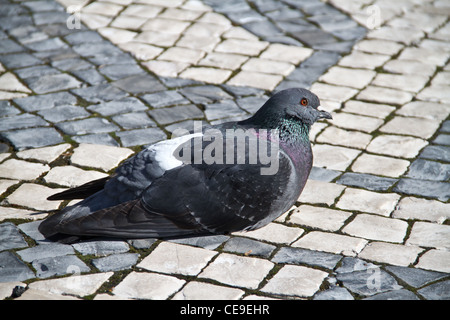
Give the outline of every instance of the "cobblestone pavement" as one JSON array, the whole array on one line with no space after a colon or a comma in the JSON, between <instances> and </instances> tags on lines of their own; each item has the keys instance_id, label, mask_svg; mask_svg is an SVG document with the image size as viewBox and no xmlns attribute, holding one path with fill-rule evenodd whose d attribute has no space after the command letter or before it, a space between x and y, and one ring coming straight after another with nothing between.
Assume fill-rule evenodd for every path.
<instances>
[{"instance_id":1,"label":"cobblestone pavement","mask_svg":"<svg viewBox=\"0 0 450 320\"><path fill-rule=\"evenodd\" d=\"M442 299L450 299L450 64L450 3L444 0L389 1L385 0L229 0L57 0L0 0L0 139L0 288L0 298L35 299ZM169 137L176 128L191 128L195 119L212 123L248 117L276 90L290 87L307 87L317 94L334 119L316 124L311 133L315 159L312 174L295 207L268 226L253 232L172 241L95 239L69 245L47 242L37 230L40 220L68 202L45 200L50 194L110 174L117 165L144 146Z\"/></svg>"}]
</instances>

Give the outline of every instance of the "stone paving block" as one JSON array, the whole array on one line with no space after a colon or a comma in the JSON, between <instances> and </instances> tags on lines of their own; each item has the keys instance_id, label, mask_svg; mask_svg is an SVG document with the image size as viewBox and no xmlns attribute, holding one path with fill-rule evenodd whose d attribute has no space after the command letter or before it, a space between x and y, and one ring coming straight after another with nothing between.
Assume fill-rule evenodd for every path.
<instances>
[{"instance_id":1,"label":"stone paving block","mask_svg":"<svg viewBox=\"0 0 450 320\"><path fill-rule=\"evenodd\" d=\"M407 92L393 89L374 86L371 85L367 87L357 95L357 99L370 101L382 103L398 105L402 105L412 100L413 96L412 94Z\"/></svg>"},{"instance_id":2,"label":"stone paving block","mask_svg":"<svg viewBox=\"0 0 450 320\"><path fill-rule=\"evenodd\" d=\"M0 224L0 251L1 251L26 247L29 245L24 239L15 225L9 222Z\"/></svg>"},{"instance_id":3,"label":"stone paving block","mask_svg":"<svg viewBox=\"0 0 450 320\"><path fill-rule=\"evenodd\" d=\"M304 297L308 297L314 295L314 293L318 291L320 286L325 278L328 274L325 272L318 270L301 266L285 265L275 275L261 290L261 291L269 293Z\"/></svg>"},{"instance_id":4,"label":"stone paving block","mask_svg":"<svg viewBox=\"0 0 450 320\"><path fill-rule=\"evenodd\" d=\"M378 74L372 82L373 85L390 88L402 90L414 93L422 89L428 81L429 77L425 76L415 75L405 75L391 74L381 73L383 74Z\"/></svg>"},{"instance_id":5,"label":"stone paving block","mask_svg":"<svg viewBox=\"0 0 450 320\"><path fill-rule=\"evenodd\" d=\"M68 277L56 279L44 280L35 282L29 285L29 289L34 289L47 292L53 294L63 294L79 296L83 297L84 296L90 295L96 292L104 282L106 282L113 274L111 271L106 273L102 273L83 275L75 275Z\"/></svg>"},{"instance_id":6,"label":"stone paving block","mask_svg":"<svg viewBox=\"0 0 450 320\"><path fill-rule=\"evenodd\" d=\"M248 71L241 71L226 83L230 85L243 86L251 86L262 89L267 90L273 90L276 86L282 80L282 76L278 75L265 74L256 72Z\"/></svg>"},{"instance_id":7,"label":"stone paving block","mask_svg":"<svg viewBox=\"0 0 450 320\"><path fill-rule=\"evenodd\" d=\"M13 69L27 67L34 66L42 64L41 60L38 59L32 55L27 53L13 53L15 54L2 55L0 58L0 62L4 65L9 69Z\"/></svg>"},{"instance_id":8,"label":"stone paving block","mask_svg":"<svg viewBox=\"0 0 450 320\"><path fill-rule=\"evenodd\" d=\"M400 177L404 173L405 173L410 163L409 161L387 157L367 154L361 154L352 165L351 169L355 172L359 172L372 174L391 177Z\"/></svg>"},{"instance_id":9,"label":"stone paving block","mask_svg":"<svg viewBox=\"0 0 450 320\"><path fill-rule=\"evenodd\" d=\"M171 274L176 274L189 275L193 276L198 275L201 271L216 254L218 253L213 251L204 249L167 242L163 242L136 266L142 268L152 271Z\"/></svg>"},{"instance_id":10,"label":"stone paving block","mask_svg":"<svg viewBox=\"0 0 450 320\"><path fill-rule=\"evenodd\" d=\"M374 69L383 65L386 61L390 60L390 55L375 54L371 54L365 53L358 51L353 51L351 54L344 57L339 61L339 65L342 66L353 68Z\"/></svg>"},{"instance_id":11,"label":"stone paving block","mask_svg":"<svg viewBox=\"0 0 450 320\"><path fill-rule=\"evenodd\" d=\"M429 48L422 48L424 47L418 48L408 47L403 50L397 59L415 60L423 62L429 64L437 66L441 66L441 67L445 65L449 56L448 52L437 50Z\"/></svg>"},{"instance_id":12,"label":"stone paving block","mask_svg":"<svg viewBox=\"0 0 450 320\"><path fill-rule=\"evenodd\" d=\"M367 240L359 238L343 235L324 232L316 231L312 231L301 238L292 244L292 247L298 247L307 249L311 250L315 250L338 254L342 254L346 256L356 256L365 246L368 242Z\"/></svg>"},{"instance_id":13,"label":"stone paving block","mask_svg":"<svg viewBox=\"0 0 450 320\"><path fill-rule=\"evenodd\" d=\"M257 72L261 73L276 74L287 76L295 69L295 66L289 63L278 61L273 61L261 58L250 58L246 63L242 65L241 69L243 70Z\"/></svg>"},{"instance_id":14,"label":"stone paving block","mask_svg":"<svg viewBox=\"0 0 450 320\"><path fill-rule=\"evenodd\" d=\"M284 225L276 223L269 223L269 224L259 229L253 231L243 232L238 232L232 233L235 235L253 238L259 240L280 244L281 243L288 244L294 241L303 234L303 230L299 228L288 227Z\"/></svg>"},{"instance_id":15,"label":"stone paving block","mask_svg":"<svg viewBox=\"0 0 450 320\"><path fill-rule=\"evenodd\" d=\"M403 134L415 136L420 138L427 139L432 136L439 126L439 122L434 120L414 118L410 117L394 117L394 118L381 127L379 131L390 133Z\"/></svg>"},{"instance_id":16,"label":"stone paving block","mask_svg":"<svg viewBox=\"0 0 450 320\"><path fill-rule=\"evenodd\" d=\"M175 278L175 277L153 273L144 273L132 272L120 283L112 290L114 295L122 298L137 299L142 299L163 300L174 294L176 292L184 285L186 281Z\"/></svg>"},{"instance_id":17,"label":"stone paving block","mask_svg":"<svg viewBox=\"0 0 450 320\"><path fill-rule=\"evenodd\" d=\"M414 263L420 253L424 251L424 249L416 246L407 246L387 243L381 242L372 242L367 245L358 255L359 258L365 259L382 263L386 263L391 265L402 266L408 266Z\"/></svg>"},{"instance_id":18,"label":"stone paving block","mask_svg":"<svg viewBox=\"0 0 450 320\"><path fill-rule=\"evenodd\" d=\"M34 272L24 263L15 256L13 252L7 251L3 251L5 252L0 252L0 261L2 265L2 268L0 268L0 283L8 282L12 282L23 281L35 277Z\"/></svg>"},{"instance_id":19,"label":"stone paving block","mask_svg":"<svg viewBox=\"0 0 450 320\"><path fill-rule=\"evenodd\" d=\"M105 101L109 101L123 98L129 95L121 90L115 87L108 84L99 84L94 86L83 88L70 90L75 94L79 96L89 102L96 103Z\"/></svg>"},{"instance_id":20,"label":"stone paving block","mask_svg":"<svg viewBox=\"0 0 450 320\"><path fill-rule=\"evenodd\" d=\"M71 135L80 135L88 133L97 133L112 132L118 130L118 127L107 120L99 117L91 118L80 120L71 121L58 123L56 126L65 133Z\"/></svg>"},{"instance_id":21,"label":"stone paving block","mask_svg":"<svg viewBox=\"0 0 450 320\"><path fill-rule=\"evenodd\" d=\"M315 294L313 300L354 300L353 296L351 295L347 289L340 287L335 286L330 289L328 289L324 291L320 291Z\"/></svg>"},{"instance_id":22,"label":"stone paving block","mask_svg":"<svg viewBox=\"0 0 450 320\"><path fill-rule=\"evenodd\" d=\"M16 150L22 150L28 148L40 147L58 144L63 142L61 135L53 128L31 128L11 131L0 133L0 135L12 143Z\"/></svg>"},{"instance_id":23,"label":"stone paving block","mask_svg":"<svg viewBox=\"0 0 450 320\"><path fill-rule=\"evenodd\" d=\"M212 51L216 45L220 42L220 38L216 37L211 37L199 36L192 34L184 34L177 42L177 47L181 47L208 52Z\"/></svg>"},{"instance_id":24,"label":"stone paving block","mask_svg":"<svg viewBox=\"0 0 450 320\"><path fill-rule=\"evenodd\" d=\"M419 158L424 158L439 161L448 162L449 157L450 153L450 147L442 146L432 145L424 148L422 152L419 154Z\"/></svg>"},{"instance_id":25,"label":"stone paving block","mask_svg":"<svg viewBox=\"0 0 450 320\"><path fill-rule=\"evenodd\" d=\"M41 118L37 116L30 114L25 113L20 115L15 115L8 117L0 119L1 131L5 131L17 129L22 129L31 127L44 126L48 126L49 124Z\"/></svg>"},{"instance_id":26,"label":"stone paving block","mask_svg":"<svg viewBox=\"0 0 450 320\"><path fill-rule=\"evenodd\" d=\"M220 246L221 244L229 239L229 237L224 235L218 235L216 236L208 236L192 237L169 240L169 242L179 243L180 244L184 244L192 246L199 247L210 250L213 250Z\"/></svg>"},{"instance_id":27,"label":"stone paving block","mask_svg":"<svg viewBox=\"0 0 450 320\"><path fill-rule=\"evenodd\" d=\"M427 141L417 138L404 136L381 134L373 139L368 146L366 151L382 154L405 158L412 158L416 156L422 148L426 146L429 143Z\"/></svg>"},{"instance_id":28,"label":"stone paving block","mask_svg":"<svg viewBox=\"0 0 450 320\"><path fill-rule=\"evenodd\" d=\"M431 300L449 300L450 298L450 293L449 295L450 287L450 282L448 279L447 281L443 281L438 283L433 284L425 288L418 290L418 293L425 297L426 299Z\"/></svg>"},{"instance_id":29,"label":"stone paving block","mask_svg":"<svg viewBox=\"0 0 450 320\"><path fill-rule=\"evenodd\" d=\"M327 73L320 77L319 80L327 83L332 84L350 87L359 89L363 89L367 85L368 85L375 76L377 72L370 70L359 69L355 69L343 68L338 66L330 68Z\"/></svg>"},{"instance_id":30,"label":"stone paving block","mask_svg":"<svg viewBox=\"0 0 450 320\"><path fill-rule=\"evenodd\" d=\"M450 96L448 92L450 86L446 85L433 85L429 87L427 87L423 90L417 95L417 98L421 100L431 101L445 103L450 103Z\"/></svg>"},{"instance_id":31,"label":"stone paving block","mask_svg":"<svg viewBox=\"0 0 450 320\"><path fill-rule=\"evenodd\" d=\"M100 146L88 144L81 144L76 148L75 148L72 156L71 157L71 162L76 165L101 169L105 171L109 171L113 168L118 166L120 162L121 162L134 153L130 149L113 147L107 146Z\"/></svg>"},{"instance_id":32,"label":"stone paving block","mask_svg":"<svg viewBox=\"0 0 450 320\"><path fill-rule=\"evenodd\" d=\"M94 180L106 177L107 175L103 173L97 171L89 170L83 170L79 168L72 166L59 166L52 168L49 172L44 178L47 183L56 183L56 184L68 187L75 187Z\"/></svg>"},{"instance_id":33,"label":"stone paving block","mask_svg":"<svg viewBox=\"0 0 450 320\"><path fill-rule=\"evenodd\" d=\"M139 257L138 253L122 253L118 254L113 254L106 257L98 258L92 260L92 265L102 272L111 271L117 271L121 270L128 269L135 265Z\"/></svg>"},{"instance_id":34,"label":"stone paving block","mask_svg":"<svg viewBox=\"0 0 450 320\"><path fill-rule=\"evenodd\" d=\"M19 180L12 180L0 179L0 195L7 191L8 188L20 182Z\"/></svg>"},{"instance_id":35,"label":"stone paving block","mask_svg":"<svg viewBox=\"0 0 450 320\"><path fill-rule=\"evenodd\" d=\"M342 227L344 223L352 214L349 212L339 210L335 210L321 207L317 207L308 205L302 205L295 209L294 209L288 220L291 223L308 226L308 227L320 229L327 231L337 231Z\"/></svg>"},{"instance_id":36,"label":"stone paving block","mask_svg":"<svg viewBox=\"0 0 450 320\"><path fill-rule=\"evenodd\" d=\"M227 53L211 52L202 59L198 64L211 67L215 67L234 70L238 69L244 62L248 60L247 56L235 54Z\"/></svg>"},{"instance_id":37,"label":"stone paving block","mask_svg":"<svg viewBox=\"0 0 450 320\"><path fill-rule=\"evenodd\" d=\"M414 197L406 197L401 199L397 206L392 214L393 217L396 218L412 220L423 220L432 222L441 223L450 218L450 204L441 202L434 200L423 199Z\"/></svg>"},{"instance_id":38,"label":"stone paving block","mask_svg":"<svg viewBox=\"0 0 450 320\"><path fill-rule=\"evenodd\" d=\"M47 197L54 194L66 190L64 189L55 189L40 185L29 183L23 184L16 190L10 195L7 198L8 203L23 206L34 209L39 210L54 210L58 208L62 201L46 201Z\"/></svg>"},{"instance_id":39,"label":"stone paving block","mask_svg":"<svg viewBox=\"0 0 450 320\"><path fill-rule=\"evenodd\" d=\"M402 243L407 231L408 225L405 221L367 214L360 214L355 217L355 219L346 226L343 230L344 233L367 239L385 241L397 243Z\"/></svg>"},{"instance_id":40,"label":"stone paving block","mask_svg":"<svg viewBox=\"0 0 450 320\"><path fill-rule=\"evenodd\" d=\"M99 72L112 80L117 80L125 78L134 75L142 73L144 71L136 64L130 63L128 64L114 64L103 66L101 66L98 70Z\"/></svg>"},{"instance_id":41,"label":"stone paving block","mask_svg":"<svg viewBox=\"0 0 450 320\"><path fill-rule=\"evenodd\" d=\"M394 188L393 191L406 194L427 197L437 199L443 201L447 201L450 197L450 192L448 187L448 183L437 181L433 181L414 179L402 178L399 182Z\"/></svg>"},{"instance_id":42,"label":"stone paving block","mask_svg":"<svg viewBox=\"0 0 450 320\"><path fill-rule=\"evenodd\" d=\"M299 202L306 203L313 203L317 204L324 203L330 206L330 205L334 204L335 200L340 196L345 188L344 186L336 185L336 184L319 181L311 180L310 178L307 182L298 200ZM318 193L322 195L321 198L317 197Z\"/></svg>"},{"instance_id":43,"label":"stone paving block","mask_svg":"<svg viewBox=\"0 0 450 320\"><path fill-rule=\"evenodd\" d=\"M438 272L428 271L422 269L402 267L400 266L387 266L386 270L393 274L400 279L405 282L409 285L415 288L419 288L430 283L443 278L447 276L445 275L447 274Z\"/></svg>"},{"instance_id":44,"label":"stone paving block","mask_svg":"<svg viewBox=\"0 0 450 320\"><path fill-rule=\"evenodd\" d=\"M191 281L179 292L171 299L176 300L238 300L243 296L245 292L239 289L220 286L215 285L196 281Z\"/></svg>"},{"instance_id":45,"label":"stone paving block","mask_svg":"<svg viewBox=\"0 0 450 320\"><path fill-rule=\"evenodd\" d=\"M187 48L176 47L172 47L167 50L158 57L158 60L163 60L172 61L190 64L195 64L203 58L204 52Z\"/></svg>"},{"instance_id":46,"label":"stone paving block","mask_svg":"<svg viewBox=\"0 0 450 320\"><path fill-rule=\"evenodd\" d=\"M394 193L379 193L358 189L351 188L347 188L344 193L341 197L336 206L342 209L347 210L353 210L373 213L384 216L389 216L394 209L400 198L400 196Z\"/></svg>"},{"instance_id":47,"label":"stone paving block","mask_svg":"<svg viewBox=\"0 0 450 320\"><path fill-rule=\"evenodd\" d=\"M160 124L167 124L183 120L195 118L203 118L204 116L201 110L194 105L188 105L184 106L177 106L169 108L163 108L151 110L149 112L150 116L157 122Z\"/></svg>"},{"instance_id":48,"label":"stone paving block","mask_svg":"<svg viewBox=\"0 0 450 320\"><path fill-rule=\"evenodd\" d=\"M55 160L72 146L66 143L60 145L49 147L38 148L27 150L21 151L16 153L17 156L22 159L33 159L41 161L47 163L49 163Z\"/></svg>"},{"instance_id":49,"label":"stone paving block","mask_svg":"<svg viewBox=\"0 0 450 320\"><path fill-rule=\"evenodd\" d=\"M11 179L28 180L32 180L37 178L45 172L46 172L50 169L48 165L38 163L34 163L21 160L11 159L4 161L0 166L0 177Z\"/></svg>"},{"instance_id":50,"label":"stone paving block","mask_svg":"<svg viewBox=\"0 0 450 320\"><path fill-rule=\"evenodd\" d=\"M76 243L72 245L74 249L83 255L107 256L107 255L127 252L129 250L129 246L126 242L118 240L114 240L108 239L110 240L96 240L81 242Z\"/></svg>"},{"instance_id":51,"label":"stone paving block","mask_svg":"<svg viewBox=\"0 0 450 320\"><path fill-rule=\"evenodd\" d=\"M29 87L35 92L39 94L46 93L68 89L80 87L81 83L73 77L66 74L57 74L53 75L46 75L41 77L35 81L29 81Z\"/></svg>"},{"instance_id":52,"label":"stone paving block","mask_svg":"<svg viewBox=\"0 0 450 320\"><path fill-rule=\"evenodd\" d=\"M346 172L336 181L338 184L342 184L347 186L363 188L372 191L386 191L394 185L397 181L397 179L382 177L369 174L360 173Z\"/></svg>"},{"instance_id":53,"label":"stone paving block","mask_svg":"<svg viewBox=\"0 0 450 320\"><path fill-rule=\"evenodd\" d=\"M256 258L239 256L226 253L222 253L199 274L200 278L212 279L225 284L252 289L256 289L260 283L274 266L274 264L266 260Z\"/></svg>"},{"instance_id":54,"label":"stone paving block","mask_svg":"<svg viewBox=\"0 0 450 320\"><path fill-rule=\"evenodd\" d=\"M402 288L393 277L383 270L378 267L374 268L370 268L364 271L356 271L349 273L342 273L337 275L337 279L342 282L344 286L353 292L360 295L369 296L379 293L385 292L393 290L398 290L402 289Z\"/></svg>"},{"instance_id":55,"label":"stone paving block","mask_svg":"<svg viewBox=\"0 0 450 320\"><path fill-rule=\"evenodd\" d=\"M0 221L6 220L9 219L24 219L31 220L42 219L46 217L47 213L40 212L38 213L34 210L27 210L0 206Z\"/></svg>"},{"instance_id":56,"label":"stone paving block","mask_svg":"<svg viewBox=\"0 0 450 320\"><path fill-rule=\"evenodd\" d=\"M38 114L46 120L50 122L56 123L64 121L73 120L89 117L91 114L81 107L69 105L64 106L60 106L49 109L46 109L38 112Z\"/></svg>"},{"instance_id":57,"label":"stone paving block","mask_svg":"<svg viewBox=\"0 0 450 320\"><path fill-rule=\"evenodd\" d=\"M444 120L450 113L450 104L443 104L432 102L418 101L414 101L405 105L396 111L396 114L409 117L417 117L440 121Z\"/></svg>"},{"instance_id":58,"label":"stone paving block","mask_svg":"<svg viewBox=\"0 0 450 320\"><path fill-rule=\"evenodd\" d=\"M178 34L174 34L152 31L144 31L134 38L133 40L137 42L141 42L152 45L156 46L167 47L174 45L177 40L178 40L179 36Z\"/></svg>"},{"instance_id":59,"label":"stone paving block","mask_svg":"<svg viewBox=\"0 0 450 320\"><path fill-rule=\"evenodd\" d=\"M89 272L90 268L83 262L80 259L73 255L67 255L63 256L59 256L46 258L32 261L32 265L36 272L36 276L39 278L47 278L62 275L74 273L75 270L78 273L85 272Z\"/></svg>"},{"instance_id":60,"label":"stone paving block","mask_svg":"<svg viewBox=\"0 0 450 320\"><path fill-rule=\"evenodd\" d=\"M411 245L417 245L425 247L431 247L439 249L448 250L450 247L450 226L446 225L441 225L433 223L419 221L414 223L411 233L406 243L406 244Z\"/></svg>"},{"instance_id":61,"label":"stone paving block","mask_svg":"<svg viewBox=\"0 0 450 320\"><path fill-rule=\"evenodd\" d=\"M194 103L197 104L216 102L217 101L231 99L232 97L225 91L218 86L208 85L200 86L182 88L179 92Z\"/></svg>"},{"instance_id":62,"label":"stone paving block","mask_svg":"<svg viewBox=\"0 0 450 320\"><path fill-rule=\"evenodd\" d=\"M261 58L266 59L288 62L297 65L302 61L310 57L313 52L311 49L298 47L276 43L271 43L264 51L260 56Z\"/></svg>"},{"instance_id":63,"label":"stone paving block","mask_svg":"<svg viewBox=\"0 0 450 320\"><path fill-rule=\"evenodd\" d=\"M330 126L325 129L315 140L320 143L325 143L344 146L345 147L360 149L364 149L369 144L372 139L372 136L364 133L352 131L345 130Z\"/></svg>"},{"instance_id":64,"label":"stone paving block","mask_svg":"<svg viewBox=\"0 0 450 320\"><path fill-rule=\"evenodd\" d=\"M259 41L252 41L240 39L227 39L219 44L215 49L216 52L231 53L252 56L257 56L263 50L268 46L269 42Z\"/></svg>"},{"instance_id":65,"label":"stone paving block","mask_svg":"<svg viewBox=\"0 0 450 320\"><path fill-rule=\"evenodd\" d=\"M340 102L343 102L353 97L358 91L352 88L341 86L330 85L316 82L312 85L310 90L323 99Z\"/></svg>"},{"instance_id":66,"label":"stone paving block","mask_svg":"<svg viewBox=\"0 0 450 320\"><path fill-rule=\"evenodd\" d=\"M422 62L411 60L399 60L395 59L390 61L383 65L383 69L387 71L392 73L405 74L410 74L426 76L431 76L435 73L436 67Z\"/></svg>"},{"instance_id":67,"label":"stone paving block","mask_svg":"<svg viewBox=\"0 0 450 320\"><path fill-rule=\"evenodd\" d=\"M191 79L199 81L204 81L210 83L216 84L220 84L227 80L231 76L232 72L228 70L222 70L214 68L200 67L189 68L180 73L179 77L184 78Z\"/></svg>"},{"instance_id":68,"label":"stone paving block","mask_svg":"<svg viewBox=\"0 0 450 320\"><path fill-rule=\"evenodd\" d=\"M439 250L433 249L428 251L420 257L419 261L416 266L417 268L421 268L425 269L430 270L449 273L450 271L450 255L449 251Z\"/></svg>"},{"instance_id":69,"label":"stone paving block","mask_svg":"<svg viewBox=\"0 0 450 320\"><path fill-rule=\"evenodd\" d=\"M375 53L387 55L394 55L398 53L404 46L397 42L385 40L373 39L365 39L360 41L355 45L355 49L365 52L370 53Z\"/></svg>"},{"instance_id":70,"label":"stone paving block","mask_svg":"<svg viewBox=\"0 0 450 320\"><path fill-rule=\"evenodd\" d=\"M227 118L231 116L238 116L247 114L243 110L239 108L235 102L231 100L226 100L221 102L210 104L205 105L205 115L207 120L212 120L224 118Z\"/></svg>"},{"instance_id":71,"label":"stone paving block","mask_svg":"<svg viewBox=\"0 0 450 320\"><path fill-rule=\"evenodd\" d=\"M224 252L232 252L239 253L243 254L247 256L260 256L266 258L268 258L271 254L276 248L275 246L271 245L258 241L252 240L247 238L239 237L233 237L228 240L225 244L223 248Z\"/></svg>"},{"instance_id":72,"label":"stone paving block","mask_svg":"<svg viewBox=\"0 0 450 320\"><path fill-rule=\"evenodd\" d=\"M334 269L337 264L342 258L342 256L318 251L306 250L306 249L286 247L282 247L275 255L270 261L277 263L296 264L303 264L325 268L330 270Z\"/></svg>"},{"instance_id":73,"label":"stone paving block","mask_svg":"<svg viewBox=\"0 0 450 320\"><path fill-rule=\"evenodd\" d=\"M134 112L136 113L132 113L120 114L112 117L112 120L119 125L124 129L134 129L151 127L155 127L157 126L155 122L149 118L147 114L144 112Z\"/></svg>"},{"instance_id":74,"label":"stone paving block","mask_svg":"<svg viewBox=\"0 0 450 320\"><path fill-rule=\"evenodd\" d=\"M72 136L72 138L71 139L78 143L96 144L99 145L107 145L112 146L119 147L119 143L110 135L106 133L100 133L98 134L90 134L79 136Z\"/></svg>"},{"instance_id":75,"label":"stone paving block","mask_svg":"<svg viewBox=\"0 0 450 320\"><path fill-rule=\"evenodd\" d=\"M110 101L108 102L104 102L97 104L89 106L87 109L93 112L99 113L104 116L108 116L113 115L120 113L134 112L139 111L144 111L148 108L139 100L133 97L129 97L123 99Z\"/></svg>"},{"instance_id":76,"label":"stone paving block","mask_svg":"<svg viewBox=\"0 0 450 320\"><path fill-rule=\"evenodd\" d=\"M158 128L149 128L145 129L138 129L129 131L117 132L116 135L120 138L121 142L124 147L137 146L149 144L152 144L158 141L166 139L167 137L166 133Z\"/></svg>"},{"instance_id":77,"label":"stone paving block","mask_svg":"<svg viewBox=\"0 0 450 320\"><path fill-rule=\"evenodd\" d=\"M314 158L314 165L318 167L322 167L333 170L345 171L354 160L362 151L354 149L336 146L332 146L323 144L316 144L312 147Z\"/></svg>"},{"instance_id":78,"label":"stone paving block","mask_svg":"<svg viewBox=\"0 0 450 320\"><path fill-rule=\"evenodd\" d=\"M11 72L7 72L0 76L0 87L2 90L11 91L18 91L22 92L31 93L31 91L20 82L19 81Z\"/></svg>"},{"instance_id":79,"label":"stone paving block","mask_svg":"<svg viewBox=\"0 0 450 320\"><path fill-rule=\"evenodd\" d=\"M429 161L422 159L418 159L413 162L409 168L407 176L412 178L419 179L432 180L445 181L450 178L450 164L444 164L437 162L433 161Z\"/></svg>"},{"instance_id":80,"label":"stone paving block","mask_svg":"<svg viewBox=\"0 0 450 320\"><path fill-rule=\"evenodd\" d=\"M26 286L23 282L17 281L14 281L10 282L0 283L0 299L4 300L5 299L11 297L13 292L14 288L18 286L20 287L24 287Z\"/></svg>"},{"instance_id":81,"label":"stone paving block","mask_svg":"<svg viewBox=\"0 0 450 320\"><path fill-rule=\"evenodd\" d=\"M57 243L50 243L45 246L37 246L17 251L17 253L24 261L29 262L36 260L55 257L73 254L75 253L72 247L69 245Z\"/></svg>"}]
</instances>

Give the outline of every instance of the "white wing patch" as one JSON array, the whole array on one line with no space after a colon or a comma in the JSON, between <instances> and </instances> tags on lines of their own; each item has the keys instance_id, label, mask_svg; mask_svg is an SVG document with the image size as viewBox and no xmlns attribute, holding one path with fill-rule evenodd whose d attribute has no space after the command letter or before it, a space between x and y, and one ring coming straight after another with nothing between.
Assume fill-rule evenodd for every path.
<instances>
[{"instance_id":1,"label":"white wing patch","mask_svg":"<svg viewBox=\"0 0 450 320\"><path fill-rule=\"evenodd\" d=\"M182 165L182 161L181 161L174 156L174 151L182 144L196 137L202 136L202 133L195 133L191 134L182 136L172 139L159 142L149 147L148 146L148 150L154 152L154 158L157 163L159 167L166 171L177 167Z\"/></svg>"}]
</instances>

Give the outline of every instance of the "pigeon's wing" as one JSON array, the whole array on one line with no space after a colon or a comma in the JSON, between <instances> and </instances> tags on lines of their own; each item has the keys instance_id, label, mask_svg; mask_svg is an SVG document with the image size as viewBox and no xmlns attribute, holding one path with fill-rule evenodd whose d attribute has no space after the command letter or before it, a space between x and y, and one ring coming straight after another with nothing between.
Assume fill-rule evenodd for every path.
<instances>
[{"instance_id":1,"label":"pigeon's wing","mask_svg":"<svg viewBox=\"0 0 450 320\"><path fill-rule=\"evenodd\" d=\"M48 197L47 200L67 200L80 199L84 199L90 196L103 189L106 183L111 177L105 177L99 179L88 182L80 186L69 189L55 194Z\"/></svg>"},{"instance_id":2,"label":"pigeon's wing","mask_svg":"<svg viewBox=\"0 0 450 320\"><path fill-rule=\"evenodd\" d=\"M79 235L102 235L132 238L152 237L165 238L210 234L222 234L240 230L250 230L265 225L290 208L299 194L295 173L290 160L281 150L277 158L278 171L271 175L261 175L261 169L267 168L268 164L256 163L212 163L186 164L167 171L150 185L142 194L140 198L71 219L66 219L56 226L58 232ZM249 148L245 148L244 158L248 160L250 155ZM222 155L226 156L226 146L223 144ZM207 143L203 145L201 149L205 152Z\"/></svg>"}]
</instances>

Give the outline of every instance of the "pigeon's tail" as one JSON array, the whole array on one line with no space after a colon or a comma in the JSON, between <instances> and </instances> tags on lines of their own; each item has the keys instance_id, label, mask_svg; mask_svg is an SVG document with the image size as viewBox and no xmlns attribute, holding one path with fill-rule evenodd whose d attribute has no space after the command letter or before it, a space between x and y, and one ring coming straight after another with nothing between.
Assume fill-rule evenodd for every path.
<instances>
[{"instance_id":1,"label":"pigeon's tail","mask_svg":"<svg viewBox=\"0 0 450 320\"><path fill-rule=\"evenodd\" d=\"M94 194L103 189L106 183L111 177L106 177L100 179L94 180L77 187L69 189L59 193L53 195L47 198L47 200L67 200L80 199L84 199Z\"/></svg>"}]
</instances>

